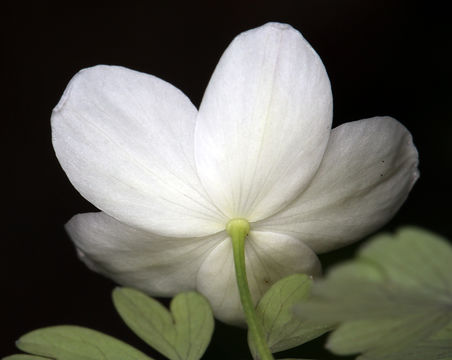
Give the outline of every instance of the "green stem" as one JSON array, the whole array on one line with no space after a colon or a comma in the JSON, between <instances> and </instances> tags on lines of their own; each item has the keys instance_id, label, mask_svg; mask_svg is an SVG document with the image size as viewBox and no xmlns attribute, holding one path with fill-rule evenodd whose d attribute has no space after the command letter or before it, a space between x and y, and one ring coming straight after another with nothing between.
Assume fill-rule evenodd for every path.
<instances>
[{"instance_id":1,"label":"green stem","mask_svg":"<svg viewBox=\"0 0 452 360\"><path fill-rule=\"evenodd\" d=\"M244 311L250 334L253 339L258 357L259 360L274 360L274 359L265 339L264 330L257 316L249 288L246 274L245 259L245 240L249 230L249 223L243 219L232 219L227 225L227 229L232 241L236 278L242 305Z\"/></svg>"}]
</instances>

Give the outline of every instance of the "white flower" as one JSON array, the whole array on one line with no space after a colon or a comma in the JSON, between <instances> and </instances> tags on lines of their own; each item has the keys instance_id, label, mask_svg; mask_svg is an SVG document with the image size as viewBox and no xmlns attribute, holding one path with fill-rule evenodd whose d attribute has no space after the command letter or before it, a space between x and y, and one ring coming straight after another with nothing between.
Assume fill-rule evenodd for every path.
<instances>
[{"instance_id":1,"label":"white flower","mask_svg":"<svg viewBox=\"0 0 452 360\"><path fill-rule=\"evenodd\" d=\"M187 289L197 289L209 299L218 318L229 323L241 323L243 319L233 268L232 245L224 228L231 218L245 218L252 227L246 243L247 268L251 291L256 301L275 280L293 273L319 274L320 265L316 254L341 247L363 237L386 222L400 207L418 176L417 153L409 133L400 123L389 117L377 117L348 123L331 130L332 114L332 98L329 80L321 60L299 32L286 24L270 23L239 35L225 51L211 79L198 111L183 93L168 83L153 76L115 66L98 66L80 71L71 81L52 115L53 144L58 158L69 179L81 194L102 212L75 215L66 227L82 258L90 268L112 278L119 283L141 289L154 296L170 296Z\"/></svg>"}]
</instances>

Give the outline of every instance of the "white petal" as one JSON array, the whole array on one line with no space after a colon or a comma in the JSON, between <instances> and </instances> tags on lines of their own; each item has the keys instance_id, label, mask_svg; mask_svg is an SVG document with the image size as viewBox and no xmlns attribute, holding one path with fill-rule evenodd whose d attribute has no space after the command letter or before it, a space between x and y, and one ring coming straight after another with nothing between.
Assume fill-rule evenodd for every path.
<instances>
[{"instance_id":1,"label":"white petal","mask_svg":"<svg viewBox=\"0 0 452 360\"><path fill-rule=\"evenodd\" d=\"M70 82L62 98L52 114L52 127L53 143L58 159L69 178L80 193L97 207L124 223L163 235L174 236L198 236L210 234L223 229L226 222L207 198L196 175L193 156L193 140L195 121L197 111L185 95L173 86L153 76L114 66L97 66L80 71Z\"/></svg>"},{"instance_id":2,"label":"white petal","mask_svg":"<svg viewBox=\"0 0 452 360\"><path fill-rule=\"evenodd\" d=\"M222 236L217 236L198 238L165 238L136 229L123 224L103 213L98 213L88 213L75 215L66 225L66 229L77 248L80 257L91 269L111 278L120 284L140 289L154 296L171 296L183 291L196 289L196 278L200 265L208 253L222 240Z\"/></svg>"},{"instance_id":3,"label":"white petal","mask_svg":"<svg viewBox=\"0 0 452 360\"><path fill-rule=\"evenodd\" d=\"M418 155L410 134L404 126L391 117L376 117L341 125L333 130L323 161L309 188L289 207L272 217L254 226L259 229L268 229L284 232L304 241L316 252L324 252L343 246L363 237L381 226L390 219L401 206L419 175L417 169Z\"/></svg>"},{"instance_id":4,"label":"white petal","mask_svg":"<svg viewBox=\"0 0 452 360\"><path fill-rule=\"evenodd\" d=\"M319 260L313 251L302 242L286 235L268 232L251 231L246 241L245 252L247 276L252 296L256 303L271 285L283 277L296 273L304 273L314 275L319 275L321 269ZM197 289L208 298L217 318L227 323L237 325L244 325L244 317L236 283L231 240L227 238L216 247L205 260L201 266L198 276Z\"/></svg>"},{"instance_id":5,"label":"white petal","mask_svg":"<svg viewBox=\"0 0 452 360\"><path fill-rule=\"evenodd\" d=\"M195 158L199 175L213 201L231 218L242 217L254 222L274 213L289 202L306 186L320 164L329 137L332 114L332 99L330 85L324 66L318 56L298 31L286 24L271 23L243 33L234 40L224 53L211 79L201 104L195 132Z\"/></svg>"}]
</instances>

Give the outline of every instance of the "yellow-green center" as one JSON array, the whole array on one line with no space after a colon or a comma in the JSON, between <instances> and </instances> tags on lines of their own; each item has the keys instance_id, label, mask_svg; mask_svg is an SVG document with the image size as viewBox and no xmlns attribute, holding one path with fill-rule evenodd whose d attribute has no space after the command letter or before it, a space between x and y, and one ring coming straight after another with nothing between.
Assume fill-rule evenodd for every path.
<instances>
[{"instance_id":1,"label":"yellow-green center","mask_svg":"<svg viewBox=\"0 0 452 360\"><path fill-rule=\"evenodd\" d=\"M226 230L231 237L233 236L233 233L236 234L238 233L248 235L250 228L249 222L245 219L241 218L234 218L236 219L232 219L227 223L226 228Z\"/></svg>"}]
</instances>

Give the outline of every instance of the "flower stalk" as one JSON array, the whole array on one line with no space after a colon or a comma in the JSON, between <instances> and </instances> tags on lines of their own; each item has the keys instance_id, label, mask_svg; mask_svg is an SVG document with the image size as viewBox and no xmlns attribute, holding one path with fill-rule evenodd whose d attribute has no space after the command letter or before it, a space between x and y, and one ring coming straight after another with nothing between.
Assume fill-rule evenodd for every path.
<instances>
[{"instance_id":1,"label":"flower stalk","mask_svg":"<svg viewBox=\"0 0 452 360\"><path fill-rule=\"evenodd\" d=\"M246 274L245 257L245 241L250 229L248 221L244 219L233 219L228 223L226 228L232 242L235 269L238 288L241 302L250 334L254 341L256 351L259 360L272 360L274 359L266 341L264 331L262 325L257 317L253 301L251 295Z\"/></svg>"}]
</instances>

